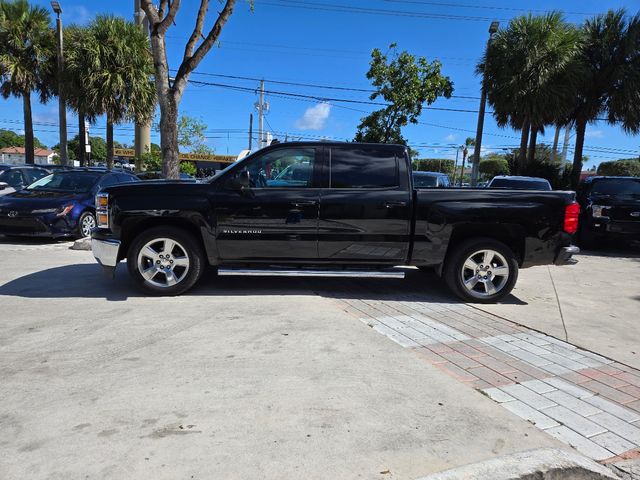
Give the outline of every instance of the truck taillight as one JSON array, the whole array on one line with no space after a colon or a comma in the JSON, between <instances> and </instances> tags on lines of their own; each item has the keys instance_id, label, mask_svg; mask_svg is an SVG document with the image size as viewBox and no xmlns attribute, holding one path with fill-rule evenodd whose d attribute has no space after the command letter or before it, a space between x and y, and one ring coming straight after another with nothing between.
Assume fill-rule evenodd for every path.
<instances>
[{"instance_id":1,"label":"truck taillight","mask_svg":"<svg viewBox=\"0 0 640 480\"><path fill-rule=\"evenodd\" d=\"M108 195L107 193L98 193L96 196L96 214L97 226L103 228L109 228Z\"/></svg>"},{"instance_id":2,"label":"truck taillight","mask_svg":"<svg viewBox=\"0 0 640 480\"><path fill-rule=\"evenodd\" d=\"M566 233L570 234L574 234L578 229L580 206L578 203L575 202L570 204L566 205L565 210L563 229Z\"/></svg>"}]
</instances>

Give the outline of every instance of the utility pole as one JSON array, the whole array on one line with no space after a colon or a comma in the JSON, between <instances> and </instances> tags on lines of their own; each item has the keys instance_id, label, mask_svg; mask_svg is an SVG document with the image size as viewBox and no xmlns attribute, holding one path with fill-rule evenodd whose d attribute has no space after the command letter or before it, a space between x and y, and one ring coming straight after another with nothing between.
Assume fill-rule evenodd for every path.
<instances>
[{"instance_id":1,"label":"utility pole","mask_svg":"<svg viewBox=\"0 0 640 480\"><path fill-rule=\"evenodd\" d=\"M552 158L555 162L557 159L558 148L559 138L561 128L558 124L555 129L554 140L553 144L552 157Z\"/></svg>"},{"instance_id":2,"label":"utility pole","mask_svg":"<svg viewBox=\"0 0 640 480\"><path fill-rule=\"evenodd\" d=\"M259 111L259 148L264 148L264 80L260 80L260 95L258 111Z\"/></svg>"},{"instance_id":3,"label":"utility pole","mask_svg":"<svg viewBox=\"0 0 640 480\"><path fill-rule=\"evenodd\" d=\"M135 128L135 136L134 143L136 167L136 171L142 171L142 155L150 152L151 144L151 122L144 125L136 123ZM149 32L149 27L148 20L141 7L141 0L134 0L134 21L148 36Z\"/></svg>"},{"instance_id":4,"label":"utility pole","mask_svg":"<svg viewBox=\"0 0 640 480\"><path fill-rule=\"evenodd\" d=\"M456 156L454 168L453 172L452 185L455 185L455 180L458 162L460 148L459 146L455 146L456 150Z\"/></svg>"},{"instance_id":5,"label":"utility pole","mask_svg":"<svg viewBox=\"0 0 640 480\"><path fill-rule=\"evenodd\" d=\"M486 86L485 77L483 73L481 95L475 143L474 155L472 163L471 182L470 181L472 187L476 187L479 171L479 166L483 131L486 101ZM499 27L499 21L494 21L490 23L489 33L490 35L487 44L487 49L494 35L496 33Z\"/></svg>"},{"instance_id":6,"label":"utility pole","mask_svg":"<svg viewBox=\"0 0 640 480\"><path fill-rule=\"evenodd\" d=\"M249 132L248 145L248 149L250 152L252 148L252 144L253 124L253 115L254 114L250 113Z\"/></svg>"},{"instance_id":7,"label":"utility pole","mask_svg":"<svg viewBox=\"0 0 640 480\"><path fill-rule=\"evenodd\" d=\"M60 138L59 145L60 148L59 153L60 163L65 166L68 164L67 134L66 115L66 100L63 82L64 63L63 48L63 34L61 18L62 9L58 1L53 0L50 4L57 16L56 23L57 45L57 60L58 88L59 110L59 134Z\"/></svg>"}]
</instances>

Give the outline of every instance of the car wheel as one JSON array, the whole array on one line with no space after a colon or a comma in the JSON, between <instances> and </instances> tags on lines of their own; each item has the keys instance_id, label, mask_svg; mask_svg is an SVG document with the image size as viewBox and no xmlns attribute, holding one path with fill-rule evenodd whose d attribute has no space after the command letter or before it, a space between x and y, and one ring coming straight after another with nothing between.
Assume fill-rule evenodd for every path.
<instances>
[{"instance_id":1,"label":"car wheel","mask_svg":"<svg viewBox=\"0 0 640 480\"><path fill-rule=\"evenodd\" d=\"M95 217L92 213L87 211L88 212L83 212L78 221L76 236L78 238L84 238L90 236L92 229L96 227L96 221Z\"/></svg>"},{"instance_id":2,"label":"car wheel","mask_svg":"<svg viewBox=\"0 0 640 480\"><path fill-rule=\"evenodd\" d=\"M518 263L515 255L509 247L501 242L487 238L476 238L457 244L446 260L444 272L444 277L447 284L454 293L465 301L476 303L494 303L509 294L517 281L518 273Z\"/></svg>"},{"instance_id":3,"label":"car wheel","mask_svg":"<svg viewBox=\"0 0 640 480\"><path fill-rule=\"evenodd\" d=\"M132 243L128 251L127 260L128 270L141 290L151 295L168 296L180 295L193 287L203 274L206 264L205 256L199 243L192 235L182 229L171 227L157 227L140 234Z\"/></svg>"}]
</instances>

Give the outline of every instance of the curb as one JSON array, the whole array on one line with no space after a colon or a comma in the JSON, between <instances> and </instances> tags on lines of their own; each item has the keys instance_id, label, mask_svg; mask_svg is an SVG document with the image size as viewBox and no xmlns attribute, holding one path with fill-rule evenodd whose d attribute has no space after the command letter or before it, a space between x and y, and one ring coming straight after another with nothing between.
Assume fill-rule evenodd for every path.
<instances>
[{"instance_id":1,"label":"curb","mask_svg":"<svg viewBox=\"0 0 640 480\"><path fill-rule=\"evenodd\" d=\"M521 452L455 468L423 477L417 480L548 480L620 480L609 469L575 452L550 448L544 448Z\"/></svg>"},{"instance_id":2,"label":"curb","mask_svg":"<svg viewBox=\"0 0 640 480\"><path fill-rule=\"evenodd\" d=\"M73 245L68 249L75 250L91 250L91 237L85 237L74 241Z\"/></svg>"}]
</instances>

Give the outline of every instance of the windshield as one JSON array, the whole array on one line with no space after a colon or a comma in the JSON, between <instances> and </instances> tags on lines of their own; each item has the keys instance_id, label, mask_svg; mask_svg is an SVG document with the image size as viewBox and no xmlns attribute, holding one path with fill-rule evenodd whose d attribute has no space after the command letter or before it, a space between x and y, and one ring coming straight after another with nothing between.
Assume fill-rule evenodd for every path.
<instances>
[{"instance_id":1,"label":"windshield","mask_svg":"<svg viewBox=\"0 0 640 480\"><path fill-rule=\"evenodd\" d=\"M68 171L56 173L46 176L27 187L28 190L41 190L83 193L89 192L93 187L102 174L98 173L74 172Z\"/></svg>"},{"instance_id":2,"label":"windshield","mask_svg":"<svg viewBox=\"0 0 640 480\"><path fill-rule=\"evenodd\" d=\"M640 195L640 178L631 178L627 179L597 179L593 181L592 194L608 195Z\"/></svg>"},{"instance_id":3,"label":"windshield","mask_svg":"<svg viewBox=\"0 0 640 480\"><path fill-rule=\"evenodd\" d=\"M506 179L495 179L490 182L489 188L494 188L517 189L538 190L551 190L550 184L545 180L528 180Z\"/></svg>"}]
</instances>

